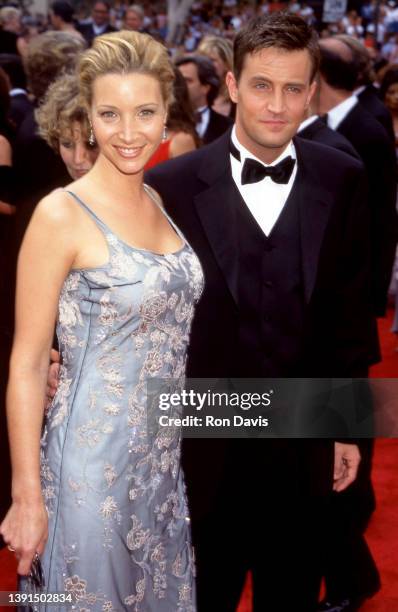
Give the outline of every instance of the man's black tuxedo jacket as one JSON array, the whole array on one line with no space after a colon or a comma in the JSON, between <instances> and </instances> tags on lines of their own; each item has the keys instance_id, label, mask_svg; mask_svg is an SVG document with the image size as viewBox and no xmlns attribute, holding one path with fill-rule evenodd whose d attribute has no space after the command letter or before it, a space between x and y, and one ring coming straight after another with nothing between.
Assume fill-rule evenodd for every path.
<instances>
[{"instance_id":1,"label":"man's black tuxedo jacket","mask_svg":"<svg viewBox=\"0 0 398 612\"><path fill-rule=\"evenodd\" d=\"M356 160L332 148L296 138L295 142L298 158L298 171L293 189L294 203L299 209L299 231L302 254L303 299L305 303L304 350L288 374L283 371L280 376L303 377L350 377L362 374L368 365L370 336L375 333L374 322L370 315L368 288L368 209L362 165ZM245 206L232 178L229 151L230 131L213 144L160 165L148 172L147 180L160 194L167 210L199 257L204 271L205 289L195 313L188 352L187 376L215 378L237 376L240 370L246 372L251 358L248 347L239 342L239 309L237 297L237 279L239 272L237 225L234 203ZM263 465L264 452L282 456L288 453L292 473L299 464L304 489L325 493L331 490L332 466L332 445L326 440L247 440L196 439L184 441L183 458L192 518L196 520L217 508L234 488L236 468L242 470L243 459L250 474L264 474L268 468ZM298 482L285 486L291 493Z\"/></svg>"},{"instance_id":2,"label":"man's black tuxedo jacket","mask_svg":"<svg viewBox=\"0 0 398 612\"><path fill-rule=\"evenodd\" d=\"M86 41L88 46L92 46L91 45L96 35L93 28L93 26L90 22L89 24L78 24L77 29L82 35ZM107 34L116 31L116 28L108 24L102 34Z\"/></svg>"},{"instance_id":3,"label":"man's black tuxedo jacket","mask_svg":"<svg viewBox=\"0 0 398 612\"><path fill-rule=\"evenodd\" d=\"M342 135L328 127L321 119L318 118L311 123L298 133L299 137L326 145L332 147L350 155L357 159L361 159L349 141Z\"/></svg>"},{"instance_id":4,"label":"man's black tuxedo jacket","mask_svg":"<svg viewBox=\"0 0 398 612\"><path fill-rule=\"evenodd\" d=\"M303 272L307 318L306 325L306 353L301 358L299 376L355 376L369 365L369 339L372 333L372 324L367 307L369 271L368 260L368 211L365 188L366 183L361 162L328 147L296 138L295 143L298 155L298 173L293 187L299 209ZM245 347L238 345L236 332L239 313L236 296L236 283L239 270L236 221L230 199L241 199L231 174L228 133L213 144L160 165L147 173L147 180L160 194L167 210L180 228L199 257L204 270L205 289L194 318L189 350L188 375L196 377L227 377L236 372L239 359L246 360Z\"/></svg>"},{"instance_id":5,"label":"man's black tuxedo jacket","mask_svg":"<svg viewBox=\"0 0 398 612\"><path fill-rule=\"evenodd\" d=\"M393 143L395 143L395 138L393 124L391 114L385 105L381 100L377 89L371 84L366 86L364 90L357 96L360 103L384 128Z\"/></svg>"},{"instance_id":6,"label":"man's black tuxedo jacket","mask_svg":"<svg viewBox=\"0 0 398 612\"><path fill-rule=\"evenodd\" d=\"M212 109L210 109L210 118L209 123L205 132L202 138L204 144L209 144L223 135L228 129L231 126L232 122L231 118L225 116L218 113Z\"/></svg>"},{"instance_id":7,"label":"man's black tuxedo jacket","mask_svg":"<svg viewBox=\"0 0 398 612\"><path fill-rule=\"evenodd\" d=\"M358 103L347 115L336 130L348 139L360 156L365 167L369 189L369 201L371 218L371 233L372 297L374 312L378 317L385 314L388 293L396 247L398 233L396 207L397 176L395 150L386 132L376 119Z\"/></svg>"}]
</instances>

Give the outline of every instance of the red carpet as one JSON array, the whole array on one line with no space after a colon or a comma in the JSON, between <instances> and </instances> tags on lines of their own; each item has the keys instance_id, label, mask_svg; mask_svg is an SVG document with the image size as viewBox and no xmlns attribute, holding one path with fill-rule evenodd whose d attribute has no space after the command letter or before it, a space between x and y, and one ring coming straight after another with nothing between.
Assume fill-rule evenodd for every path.
<instances>
[{"instance_id":1,"label":"red carpet","mask_svg":"<svg viewBox=\"0 0 398 612\"><path fill-rule=\"evenodd\" d=\"M378 565L382 580L382 589L375 597L363 606L363 612L393 612L398 611L398 484L397 477L398 455L398 439L381 439L376 442L374 461L373 480L375 488L377 501L377 508L367 532L367 540ZM398 341L390 332L392 316L391 310L387 319L381 321L379 327L383 353L383 362L372 369L371 376L376 377L398 378L398 352L394 351ZM0 552L0 590L16 590L15 579L16 566L13 554L6 549ZM237 612L251 612L250 595L250 576L248 576L247 584ZM0 607L0 611L7 612L10 608Z\"/></svg>"}]
</instances>

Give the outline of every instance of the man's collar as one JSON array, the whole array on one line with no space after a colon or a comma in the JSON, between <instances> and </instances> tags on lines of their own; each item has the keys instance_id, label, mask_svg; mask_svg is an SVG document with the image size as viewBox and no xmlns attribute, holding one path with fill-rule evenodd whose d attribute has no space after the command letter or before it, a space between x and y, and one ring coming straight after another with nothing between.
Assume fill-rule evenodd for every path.
<instances>
[{"instance_id":1,"label":"man's collar","mask_svg":"<svg viewBox=\"0 0 398 612\"><path fill-rule=\"evenodd\" d=\"M300 125L298 129L297 133L299 133L318 119L318 115L316 114L305 119Z\"/></svg>"},{"instance_id":2,"label":"man's collar","mask_svg":"<svg viewBox=\"0 0 398 612\"><path fill-rule=\"evenodd\" d=\"M328 126L336 130L340 124L345 118L348 114L358 103L358 99L355 95L351 95L342 102L335 106L335 107L328 111Z\"/></svg>"},{"instance_id":3,"label":"man's collar","mask_svg":"<svg viewBox=\"0 0 398 612\"><path fill-rule=\"evenodd\" d=\"M365 90L367 86L365 85L363 85L354 90L353 95L358 96Z\"/></svg>"}]
</instances>

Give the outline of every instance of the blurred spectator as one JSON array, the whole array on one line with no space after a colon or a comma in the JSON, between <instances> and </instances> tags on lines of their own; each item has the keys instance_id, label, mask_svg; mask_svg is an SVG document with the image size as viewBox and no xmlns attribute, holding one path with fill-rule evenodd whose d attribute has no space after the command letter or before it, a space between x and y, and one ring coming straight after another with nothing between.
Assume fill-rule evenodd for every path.
<instances>
[{"instance_id":1,"label":"blurred spectator","mask_svg":"<svg viewBox=\"0 0 398 612\"><path fill-rule=\"evenodd\" d=\"M197 52L201 55L207 56L212 62L216 72L220 80L220 91L213 104L212 108L217 112L226 116L233 116L233 106L229 96L225 81L226 73L233 70L233 50L232 43L228 40L224 38L215 36L204 37L198 47Z\"/></svg>"},{"instance_id":2,"label":"blurred spectator","mask_svg":"<svg viewBox=\"0 0 398 612\"><path fill-rule=\"evenodd\" d=\"M76 180L88 172L93 165L98 155L98 147L89 143L89 134L90 130L87 113L80 103L78 81L76 75L64 75L59 78L49 87L42 103L36 111L35 115L38 126L38 133L56 153L60 155L72 179Z\"/></svg>"},{"instance_id":3,"label":"blurred spectator","mask_svg":"<svg viewBox=\"0 0 398 612\"><path fill-rule=\"evenodd\" d=\"M173 87L174 102L169 107L167 122L167 129L162 142L154 154L145 167L146 170L162 162L180 155L194 150L201 144L195 128L195 120L193 110L190 101L186 82L179 69L175 67L175 79Z\"/></svg>"},{"instance_id":4,"label":"blurred spectator","mask_svg":"<svg viewBox=\"0 0 398 612\"><path fill-rule=\"evenodd\" d=\"M50 12L50 21L54 30L59 31L67 32L78 37L83 40L84 40L81 33L77 31L73 21L74 13L74 9L70 3L63 0L57 0L51 5Z\"/></svg>"},{"instance_id":5,"label":"blurred spectator","mask_svg":"<svg viewBox=\"0 0 398 612\"><path fill-rule=\"evenodd\" d=\"M63 163L37 132L37 125L33 110L26 116L19 130L16 139L14 161L19 186L17 202L18 208L17 214L18 238L21 239L34 208L38 201L52 190L67 183L68 177ZM50 31L42 34L33 39L29 45L25 63L29 90L33 95L36 108L41 103L51 83L63 72L74 71L79 54L84 50L84 45L76 36L66 32L60 32Z\"/></svg>"},{"instance_id":6,"label":"blurred spectator","mask_svg":"<svg viewBox=\"0 0 398 612\"><path fill-rule=\"evenodd\" d=\"M137 32L146 32L146 28L144 26L144 16L145 18L144 9L138 4L133 4L126 9L123 24L123 28L126 30L133 30Z\"/></svg>"},{"instance_id":7,"label":"blurred spectator","mask_svg":"<svg viewBox=\"0 0 398 612\"><path fill-rule=\"evenodd\" d=\"M104 0L99 0L93 5L92 14L92 19L91 23L79 24L77 29L80 31L89 46L91 46L93 40L96 36L115 31L115 27L110 24L110 4Z\"/></svg>"},{"instance_id":8,"label":"blurred spectator","mask_svg":"<svg viewBox=\"0 0 398 612\"><path fill-rule=\"evenodd\" d=\"M13 332L14 278L14 266L15 256L13 247L15 212L15 208L12 203L14 199L15 185L15 178L12 167L12 148L14 136L14 131L8 120L9 103L10 103L8 79L4 71L0 68L0 246L0 302L1 306L0 329L0 365L3 376L0 381L0 426L4 427L4 409L5 383L7 376L9 354ZM9 469L6 442L1 452L3 474L7 475Z\"/></svg>"},{"instance_id":9,"label":"blurred spectator","mask_svg":"<svg viewBox=\"0 0 398 612\"><path fill-rule=\"evenodd\" d=\"M342 24L344 28L345 33L355 38L362 38L364 35L364 28L362 24L362 19L355 10L350 10L347 14L342 20Z\"/></svg>"},{"instance_id":10,"label":"blurred spectator","mask_svg":"<svg viewBox=\"0 0 398 612\"><path fill-rule=\"evenodd\" d=\"M22 30L21 18L22 14L20 10L14 7L8 6L10 7L4 7L0 9L0 53L6 53L17 54L21 52L19 48L18 37Z\"/></svg>"},{"instance_id":11,"label":"blurred spectator","mask_svg":"<svg viewBox=\"0 0 398 612\"><path fill-rule=\"evenodd\" d=\"M14 189L15 187L13 174L11 170L12 164L12 145L15 133L13 128L8 119L9 113L10 98L9 93L9 80L4 70L0 67L0 215L11 215L15 213L15 206L12 205Z\"/></svg>"},{"instance_id":12,"label":"blurred spectator","mask_svg":"<svg viewBox=\"0 0 398 612\"><path fill-rule=\"evenodd\" d=\"M123 24L123 28L127 30L143 32L144 30L143 24L144 16L144 11L142 7L138 5L130 5L126 10Z\"/></svg>"},{"instance_id":13,"label":"blurred spectator","mask_svg":"<svg viewBox=\"0 0 398 612\"><path fill-rule=\"evenodd\" d=\"M386 105L393 121L394 138L398 159L398 64L397 66L391 67L385 72L380 88L380 96Z\"/></svg>"},{"instance_id":14,"label":"blurred spectator","mask_svg":"<svg viewBox=\"0 0 398 612\"><path fill-rule=\"evenodd\" d=\"M357 75L356 88L354 92L362 106L379 121L386 131L393 143L395 140L393 127L390 113L379 97L379 93L373 84L375 78L375 74L373 70L373 64L369 52L359 40L344 34L334 37L348 46L352 53L353 59L356 63L357 67Z\"/></svg>"},{"instance_id":15,"label":"blurred spectator","mask_svg":"<svg viewBox=\"0 0 398 612\"><path fill-rule=\"evenodd\" d=\"M388 290L397 236L397 221L395 209L396 185L395 152L387 132L375 118L358 102L358 98L353 94L358 80L359 66L350 48L342 41L334 38L321 41L321 60L319 97L320 113L327 113L329 127L337 130L349 140L363 161L368 177L372 235L371 236L371 257L372 281L371 294L375 316L384 316L386 308Z\"/></svg>"},{"instance_id":16,"label":"blurred spectator","mask_svg":"<svg viewBox=\"0 0 398 612\"><path fill-rule=\"evenodd\" d=\"M18 129L29 111L33 108L32 103L28 96L25 71L20 56L13 54L0 54L0 65L7 74L10 84L10 99L9 118L13 125Z\"/></svg>"},{"instance_id":17,"label":"blurred spectator","mask_svg":"<svg viewBox=\"0 0 398 612\"><path fill-rule=\"evenodd\" d=\"M216 112L211 108L219 92L220 81L212 63L207 57L194 55L183 57L176 61L176 65L180 70L186 82L192 106L196 114L196 130L203 143L207 144L218 138L229 128L232 123L230 119Z\"/></svg>"},{"instance_id":18,"label":"blurred spectator","mask_svg":"<svg viewBox=\"0 0 398 612\"><path fill-rule=\"evenodd\" d=\"M313 25L315 21L314 9L306 2L303 2L298 12L298 15L309 25Z\"/></svg>"}]
</instances>

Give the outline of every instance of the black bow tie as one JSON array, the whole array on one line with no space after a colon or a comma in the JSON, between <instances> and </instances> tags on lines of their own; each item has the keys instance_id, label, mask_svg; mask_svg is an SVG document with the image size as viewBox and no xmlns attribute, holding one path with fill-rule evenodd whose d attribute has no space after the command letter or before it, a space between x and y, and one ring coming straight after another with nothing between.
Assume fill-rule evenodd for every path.
<instances>
[{"instance_id":1,"label":"black bow tie","mask_svg":"<svg viewBox=\"0 0 398 612\"><path fill-rule=\"evenodd\" d=\"M275 182L279 184L287 184L291 176L295 164L295 160L289 156L274 166L265 166L254 159L246 158L242 169L241 180L242 185L261 181L268 176Z\"/></svg>"},{"instance_id":2,"label":"black bow tie","mask_svg":"<svg viewBox=\"0 0 398 612\"><path fill-rule=\"evenodd\" d=\"M242 168L241 179L242 185L258 182L268 176L275 182L279 184L286 184L288 183L294 168L295 160L291 156L285 158L280 162L273 166L265 166L256 160L250 158L246 158ZM240 161L240 152L230 140L230 150L232 155Z\"/></svg>"}]
</instances>

